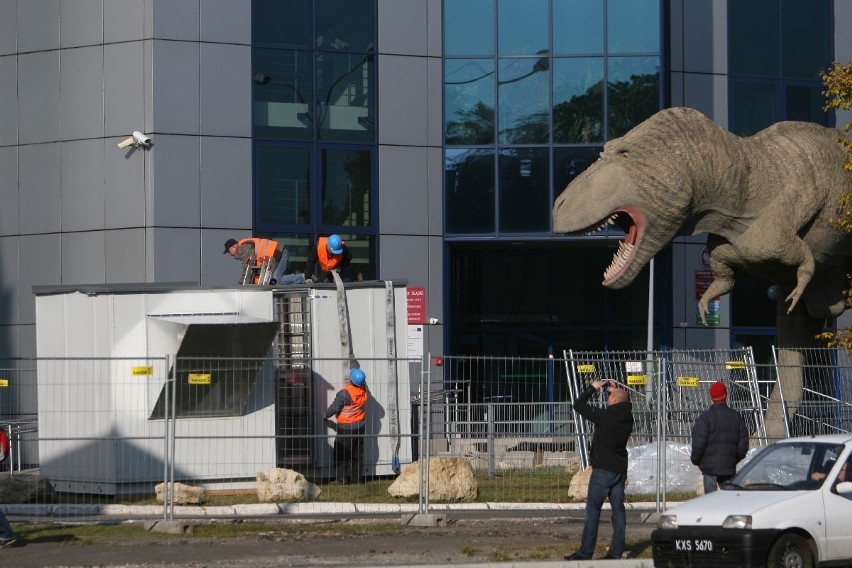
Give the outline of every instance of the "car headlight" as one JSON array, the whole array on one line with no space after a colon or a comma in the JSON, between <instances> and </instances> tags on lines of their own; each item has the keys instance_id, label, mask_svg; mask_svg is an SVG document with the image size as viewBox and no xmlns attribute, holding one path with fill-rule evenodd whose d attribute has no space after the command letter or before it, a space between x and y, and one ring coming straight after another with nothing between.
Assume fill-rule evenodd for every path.
<instances>
[{"instance_id":1,"label":"car headlight","mask_svg":"<svg viewBox=\"0 0 852 568\"><path fill-rule=\"evenodd\" d=\"M678 527L676 515L661 515L658 523L658 527L664 529L675 529Z\"/></svg>"},{"instance_id":2,"label":"car headlight","mask_svg":"<svg viewBox=\"0 0 852 568\"><path fill-rule=\"evenodd\" d=\"M752 526L752 517L749 515L729 515L724 521L721 528L734 529L750 529Z\"/></svg>"}]
</instances>

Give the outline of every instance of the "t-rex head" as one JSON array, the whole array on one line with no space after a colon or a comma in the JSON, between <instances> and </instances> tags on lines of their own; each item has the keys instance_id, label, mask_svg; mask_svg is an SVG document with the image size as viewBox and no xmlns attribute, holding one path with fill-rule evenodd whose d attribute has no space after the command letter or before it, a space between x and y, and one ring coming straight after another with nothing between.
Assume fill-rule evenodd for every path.
<instances>
[{"instance_id":1,"label":"t-rex head","mask_svg":"<svg viewBox=\"0 0 852 568\"><path fill-rule=\"evenodd\" d=\"M612 288L622 288L631 283L646 264L680 232L689 219L692 196L696 181L695 171L706 166L702 138L711 132L717 137L726 132L697 111L685 108L675 108L658 112L622 137L608 142L598 160L571 182L556 200L553 211L554 231L574 235L589 234L602 228L608 223L621 227L625 235L603 276L603 285Z\"/></svg>"}]
</instances>

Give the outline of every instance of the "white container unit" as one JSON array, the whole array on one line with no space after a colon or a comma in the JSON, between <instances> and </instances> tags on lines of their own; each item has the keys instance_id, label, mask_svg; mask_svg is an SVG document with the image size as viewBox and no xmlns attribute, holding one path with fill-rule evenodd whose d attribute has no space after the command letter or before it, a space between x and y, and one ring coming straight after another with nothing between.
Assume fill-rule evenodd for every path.
<instances>
[{"instance_id":1,"label":"white container unit","mask_svg":"<svg viewBox=\"0 0 852 568\"><path fill-rule=\"evenodd\" d=\"M208 288L145 284L116 286L35 287L38 358L39 456L41 471L61 491L110 494L149 490L165 476L164 384L177 360L175 399L168 404L176 407L175 479L213 487L253 487L257 471L274 467L295 467L330 476L333 466L333 434L322 424L323 413L345 381L336 289L332 286ZM405 358L407 328L404 284L391 286L391 312L387 310L389 294L382 282L347 284L352 349L366 375L373 400L369 406L368 433L378 435L365 449L365 474L391 475L395 454L404 463L410 462L410 383L407 365L388 363L389 345L396 345L396 357ZM282 406L281 386L297 367L306 381L301 412ZM287 420L300 425L298 432L306 434L298 460L283 450L284 438L294 433L281 427ZM397 391L399 450L390 434L392 388ZM287 332L297 328L302 334L295 354ZM294 303L304 307L300 315L286 311ZM257 360L271 353L265 365Z\"/></svg>"}]
</instances>

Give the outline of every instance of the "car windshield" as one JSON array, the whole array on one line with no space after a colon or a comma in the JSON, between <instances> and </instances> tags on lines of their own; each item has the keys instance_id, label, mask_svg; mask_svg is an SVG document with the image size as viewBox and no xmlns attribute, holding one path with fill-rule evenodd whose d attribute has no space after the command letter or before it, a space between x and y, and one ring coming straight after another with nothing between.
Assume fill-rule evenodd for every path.
<instances>
[{"instance_id":1,"label":"car windshield","mask_svg":"<svg viewBox=\"0 0 852 568\"><path fill-rule=\"evenodd\" d=\"M821 487L824 479L835 463L844 446L824 443L808 442L798 442L772 445L763 450L744 466L722 489L747 490L813 490Z\"/></svg>"}]
</instances>

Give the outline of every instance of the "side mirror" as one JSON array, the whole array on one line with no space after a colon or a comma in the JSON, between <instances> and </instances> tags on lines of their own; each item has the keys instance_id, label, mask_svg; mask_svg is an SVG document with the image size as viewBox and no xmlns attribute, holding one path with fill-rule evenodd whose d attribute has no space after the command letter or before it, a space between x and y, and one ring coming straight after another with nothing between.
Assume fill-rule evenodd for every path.
<instances>
[{"instance_id":1,"label":"side mirror","mask_svg":"<svg viewBox=\"0 0 852 568\"><path fill-rule=\"evenodd\" d=\"M852 494L852 481L846 481L836 484L836 490L839 494L844 495L848 495Z\"/></svg>"}]
</instances>

